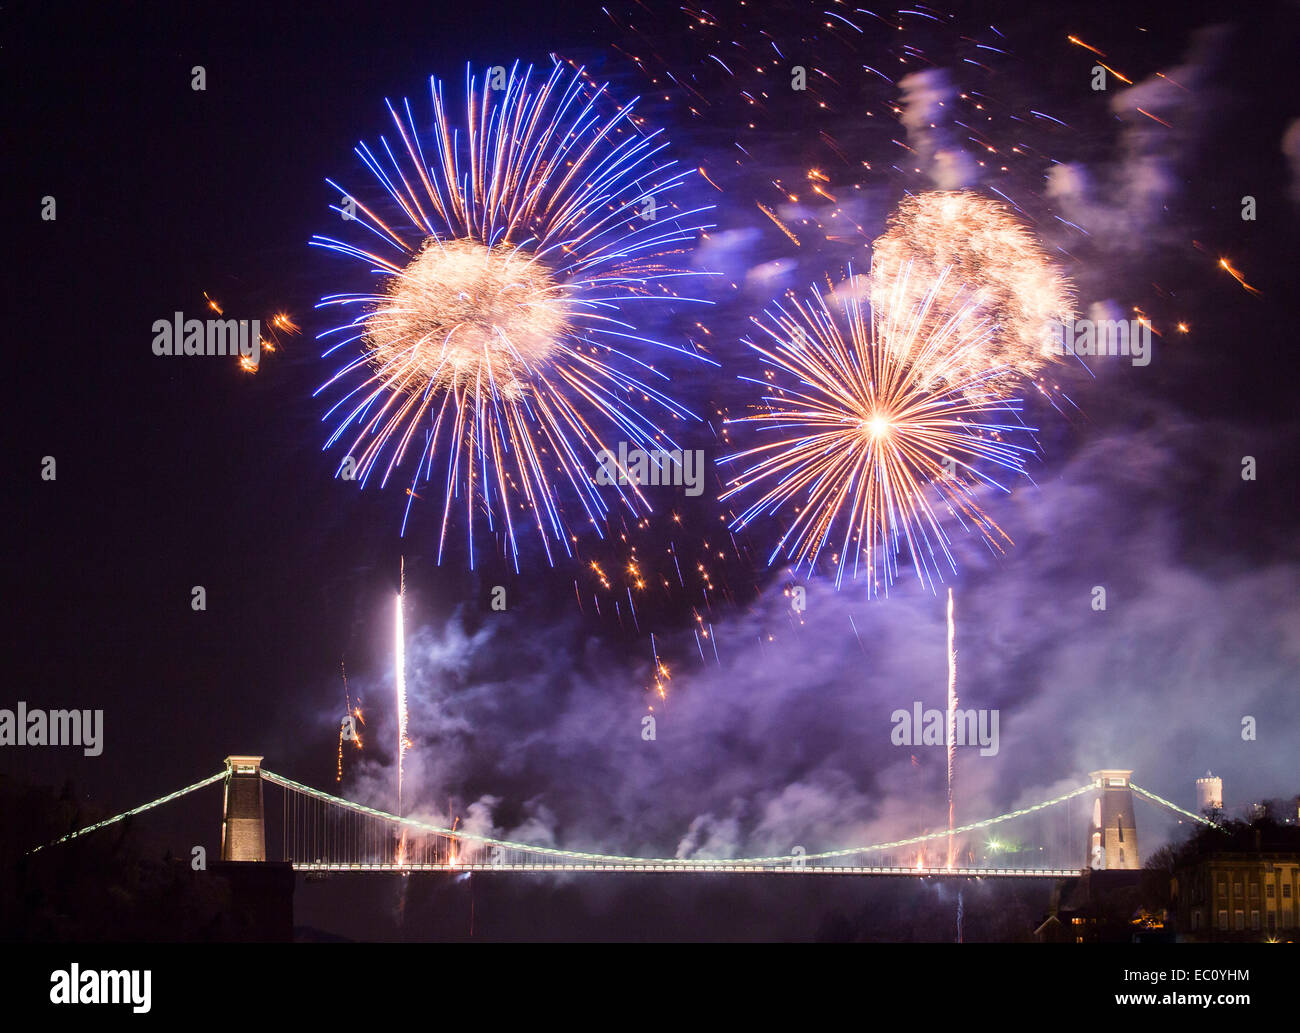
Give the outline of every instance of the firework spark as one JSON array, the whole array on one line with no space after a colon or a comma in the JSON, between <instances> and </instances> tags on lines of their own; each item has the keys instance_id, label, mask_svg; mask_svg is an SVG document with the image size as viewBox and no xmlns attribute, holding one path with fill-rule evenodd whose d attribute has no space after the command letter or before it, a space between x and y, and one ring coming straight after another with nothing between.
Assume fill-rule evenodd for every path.
<instances>
[{"instance_id":1,"label":"firework spark","mask_svg":"<svg viewBox=\"0 0 1300 1033\"><path fill-rule=\"evenodd\" d=\"M1231 276L1248 292L1255 295L1260 295L1260 291L1246 282L1242 274L1229 263L1227 259L1220 258L1219 262L1219 266Z\"/></svg>"},{"instance_id":2,"label":"firework spark","mask_svg":"<svg viewBox=\"0 0 1300 1033\"><path fill-rule=\"evenodd\" d=\"M336 211L377 238L378 246L314 237L312 243L360 260L382 278L373 292L328 296L319 303L361 310L351 321L320 336L337 340L325 354L359 343L356 354L321 388L347 387L325 418L341 419L326 448L352 430L349 456L361 485L377 470L382 484L414 452L403 534L418 484L438 478L444 485L438 557L442 559L454 502L465 508L472 566L475 515L485 515L491 530L501 532L518 570L517 521L532 521L552 563L554 544L571 551L561 492L577 496L581 520L601 527L611 510L590 476L609 433L645 449L672 439L640 406L674 419L696 418L650 382L668 377L630 349L694 354L653 339L629 322L624 309L684 300L672 288L696 275L668 263L703 231L702 212L675 203L685 180L696 173L666 158L660 136L643 131L628 106L616 107L580 68L570 76L558 63L544 81L516 65L502 82L467 77L466 122L459 126L447 110L440 81L431 78L434 117L431 137L420 139L409 102L390 110L399 141L355 150L388 195L371 207L328 180L344 197ZM650 508L635 484L616 487L617 500L634 513Z\"/></svg>"},{"instance_id":3,"label":"firework spark","mask_svg":"<svg viewBox=\"0 0 1300 1033\"><path fill-rule=\"evenodd\" d=\"M823 549L831 547L837 587L847 571L855 578L865 570L872 594L896 580L899 553L905 544L918 578L933 590L939 558L956 570L940 511L975 529L997 551L1012 541L981 509L976 495L981 485L1007 491L984 467L1019 475L1030 449L1003 439L1026 427L996 420L1019 414L1019 404L987 386L1003 372L996 366L979 367L972 354L987 355L988 328L960 291L949 292L944 271L916 305L905 304L915 291L906 275L893 278L894 292L874 309L869 303L870 285L851 271L829 299L815 287L808 298L793 297L754 321L771 343L750 345L772 371L763 408L739 420L779 434L775 439L723 459L749 461L722 498L757 487L764 493L734 520L737 528L789 505L796 511L769 558L769 564L781 553L812 571Z\"/></svg>"}]
</instances>

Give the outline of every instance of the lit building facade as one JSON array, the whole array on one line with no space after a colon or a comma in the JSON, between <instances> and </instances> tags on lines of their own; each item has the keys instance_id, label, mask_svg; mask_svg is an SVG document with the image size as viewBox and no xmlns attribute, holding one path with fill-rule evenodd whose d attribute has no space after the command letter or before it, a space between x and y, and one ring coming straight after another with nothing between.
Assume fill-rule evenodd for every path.
<instances>
[{"instance_id":1,"label":"lit building facade","mask_svg":"<svg viewBox=\"0 0 1300 1033\"><path fill-rule=\"evenodd\" d=\"M1177 874L1173 886L1179 931L1192 940L1258 940L1274 938L1291 940L1300 935L1300 853L1232 853L1224 852L1208 856Z\"/></svg>"}]
</instances>

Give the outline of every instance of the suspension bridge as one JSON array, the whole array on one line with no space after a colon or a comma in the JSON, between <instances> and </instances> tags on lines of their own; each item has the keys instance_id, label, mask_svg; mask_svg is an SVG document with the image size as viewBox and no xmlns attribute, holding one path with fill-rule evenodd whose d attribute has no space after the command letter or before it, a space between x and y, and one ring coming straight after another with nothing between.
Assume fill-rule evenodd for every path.
<instances>
[{"instance_id":1,"label":"suspension bridge","mask_svg":"<svg viewBox=\"0 0 1300 1033\"><path fill-rule=\"evenodd\" d=\"M387 812L322 792L261 767L261 756L228 756L225 767L208 777L125 812L78 829L30 853L57 846L180 799L219 782L224 783L222 861L288 863L297 872L481 872L504 873L619 872L943 877L1070 878L1087 868L1140 868L1133 794L1186 818L1208 825L1212 822L1132 783L1129 770L1109 769L1093 773L1090 781L1056 797L985 819L890 841L816 852L795 848L790 854L721 859L627 856L523 843L484 835ZM927 846L935 847L934 858L945 856L942 847L956 839L1059 808L1084 795L1094 797L1083 865L1071 868L973 863L973 851L963 849L955 856L964 863L926 861ZM266 787L279 791L279 858L268 857ZM908 864L896 863L900 854L908 856Z\"/></svg>"}]
</instances>

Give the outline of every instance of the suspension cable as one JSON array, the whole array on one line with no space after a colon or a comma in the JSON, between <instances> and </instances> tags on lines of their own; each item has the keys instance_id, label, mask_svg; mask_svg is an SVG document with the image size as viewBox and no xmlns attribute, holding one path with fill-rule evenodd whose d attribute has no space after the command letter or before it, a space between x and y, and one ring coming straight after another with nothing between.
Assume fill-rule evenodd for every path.
<instances>
[{"instance_id":1,"label":"suspension cable","mask_svg":"<svg viewBox=\"0 0 1300 1033\"><path fill-rule=\"evenodd\" d=\"M50 846L60 844L105 827L179 798L189 793L206 787L226 777L228 769L223 769L217 773L189 786L147 803L77 830L42 846L38 846L26 852L32 854Z\"/></svg>"},{"instance_id":2,"label":"suspension cable","mask_svg":"<svg viewBox=\"0 0 1300 1033\"><path fill-rule=\"evenodd\" d=\"M1166 807L1173 811L1213 828L1219 827L1215 822L1203 816L1190 812L1167 800L1130 782L1130 788L1153 801Z\"/></svg>"},{"instance_id":3,"label":"suspension cable","mask_svg":"<svg viewBox=\"0 0 1300 1033\"><path fill-rule=\"evenodd\" d=\"M307 794L320 802L342 807L404 826L449 837L538 854L597 862L636 865L710 865L719 867L787 863L791 860L790 855L725 859L649 858L567 850L532 845L460 831L396 815L327 794L262 768L261 773L263 778L283 788ZM953 829L953 835L988 827L1050 807L1097 788L1100 781L1093 781L1057 798ZM801 855L804 860L819 860L898 848L949 836L947 829L890 842Z\"/></svg>"}]
</instances>

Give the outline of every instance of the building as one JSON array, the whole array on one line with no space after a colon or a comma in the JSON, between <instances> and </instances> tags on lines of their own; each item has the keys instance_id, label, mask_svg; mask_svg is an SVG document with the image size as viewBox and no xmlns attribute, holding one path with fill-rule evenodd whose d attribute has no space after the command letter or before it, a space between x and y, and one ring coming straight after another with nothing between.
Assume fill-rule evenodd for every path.
<instances>
[{"instance_id":1,"label":"building","mask_svg":"<svg viewBox=\"0 0 1300 1033\"><path fill-rule=\"evenodd\" d=\"M1170 902L1180 934L1190 940L1225 941L1300 940L1300 829L1267 818L1248 824L1228 822L1223 829L1203 831L1178 858L1170 882Z\"/></svg>"},{"instance_id":2,"label":"building","mask_svg":"<svg viewBox=\"0 0 1300 1033\"><path fill-rule=\"evenodd\" d=\"M1048 915L1032 934L1037 942L1089 943L1106 942L1139 942L1172 939L1172 930L1168 929L1167 914L1163 909L1144 907L1144 884L1146 873L1129 869L1118 870L1084 869L1079 877L1063 880L1054 887Z\"/></svg>"},{"instance_id":3,"label":"building","mask_svg":"<svg viewBox=\"0 0 1300 1033\"><path fill-rule=\"evenodd\" d=\"M1215 854L1180 872L1175 878L1174 895L1178 927L1191 940L1226 940L1295 939L1300 933L1300 853L1290 853L1272 852L1248 853L1226 852Z\"/></svg>"},{"instance_id":4,"label":"building","mask_svg":"<svg viewBox=\"0 0 1300 1033\"><path fill-rule=\"evenodd\" d=\"M1209 811L1221 811L1223 807L1223 792L1222 779L1207 771L1207 776L1196 779L1197 812L1202 813Z\"/></svg>"}]
</instances>

